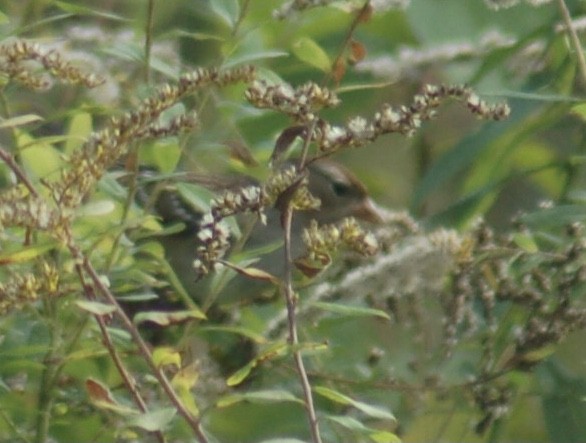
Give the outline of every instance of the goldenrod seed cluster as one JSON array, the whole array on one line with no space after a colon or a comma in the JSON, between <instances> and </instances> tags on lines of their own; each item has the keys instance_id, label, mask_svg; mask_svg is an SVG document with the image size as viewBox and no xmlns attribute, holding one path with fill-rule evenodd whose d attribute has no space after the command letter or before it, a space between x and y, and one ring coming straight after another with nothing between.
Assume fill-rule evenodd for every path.
<instances>
[{"instance_id":1,"label":"goldenrod seed cluster","mask_svg":"<svg viewBox=\"0 0 586 443\"><path fill-rule=\"evenodd\" d=\"M38 63L55 78L70 84L81 84L89 88L93 88L102 84L104 80L91 73L84 73L79 69L64 61L59 53L55 51L43 51L38 44L22 40L18 40L0 46L0 74L6 75L10 80L14 80L31 89L48 89L51 85L50 80L46 77L35 72L27 62L33 61Z\"/></svg>"},{"instance_id":2,"label":"goldenrod seed cluster","mask_svg":"<svg viewBox=\"0 0 586 443\"><path fill-rule=\"evenodd\" d=\"M314 261L320 262L324 262L329 255L337 250L340 246L344 246L361 254L367 256L374 255L378 250L378 243L374 235L363 230L355 219L351 218L347 218L336 224L328 224L320 226L316 221L312 221L310 225L303 233L303 241L307 250L307 258Z\"/></svg>"},{"instance_id":3,"label":"goldenrod seed cluster","mask_svg":"<svg viewBox=\"0 0 586 443\"><path fill-rule=\"evenodd\" d=\"M272 109L290 116L300 123L309 123L313 121L315 117L314 112L325 107L333 107L339 105L340 101L335 93L312 82L309 82L295 89L289 85L284 83L282 84L272 85L262 80L257 80L248 88L245 94L246 97L255 107Z\"/></svg>"},{"instance_id":4,"label":"goldenrod seed cluster","mask_svg":"<svg viewBox=\"0 0 586 443\"><path fill-rule=\"evenodd\" d=\"M44 261L40 267L39 272L35 273L26 272L24 273L14 273L5 281L0 281L0 315L4 315L9 312L15 309L21 309L28 304L38 300L41 296L46 297L50 297L58 294L59 288L59 276L58 269Z\"/></svg>"}]
</instances>

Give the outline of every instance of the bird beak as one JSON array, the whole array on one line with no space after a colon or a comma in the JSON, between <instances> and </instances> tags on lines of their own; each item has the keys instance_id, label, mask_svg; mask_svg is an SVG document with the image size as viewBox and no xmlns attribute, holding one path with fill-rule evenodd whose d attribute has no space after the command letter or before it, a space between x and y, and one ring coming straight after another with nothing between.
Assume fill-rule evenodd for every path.
<instances>
[{"instance_id":1,"label":"bird beak","mask_svg":"<svg viewBox=\"0 0 586 443\"><path fill-rule=\"evenodd\" d=\"M382 212L373 201L372 199L366 198L352 210L352 215L361 220L374 224L381 224L384 222L384 218Z\"/></svg>"}]
</instances>

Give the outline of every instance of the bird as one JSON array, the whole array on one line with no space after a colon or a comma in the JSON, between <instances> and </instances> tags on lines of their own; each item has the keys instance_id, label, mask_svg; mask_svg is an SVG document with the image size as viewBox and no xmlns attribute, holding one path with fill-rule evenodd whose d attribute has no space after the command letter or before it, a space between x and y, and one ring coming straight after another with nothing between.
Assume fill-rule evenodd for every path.
<instances>
[{"instance_id":1,"label":"bird","mask_svg":"<svg viewBox=\"0 0 586 443\"><path fill-rule=\"evenodd\" d=\"M308 164L308 189L312 196L316 197L321 203L318 209L295 212L291 230L292 246L292 254L295 258L303 252L302 231L313 219L320 224L335 223L347 217L353 217L373 225L381 224L382 217L379 209L370 196L365 186L349 169L338 162L330 159L321 159ZM203 303L209 286L204 285L197 281L193 265L199 240L197 234L200 228L203 213L190 206L172 186L158 194L153 205L154 212L165 226L179 223L183 225L182 231L160 237L160 242L164 247L166 259L191 297L198 302ZM259 250L266 246L274 245L273 250L262 255L254 266L277 276L283 272L284 256L282 249L278 247L283 237L279 211L270 207L266 212L266 225L257 222L246 237L245 249ZM189 180L205 187L213 192L220 192L259 184L255 179L241 174L233 177L201 174L187 176ZM230 286L231 291L244 294L243 287L255 286L249 282L244 283L242 278L238 278Z\"/></svg>"},{"instance_id":2,"label":"bird","mask_svg":"<svg viewBox=\"0 0 586 443\"><path fill-rule=\"evenodd\" d=\"M230 277L223 280L217 275L208 276L204 281L198 280L193 264L200 241L198 234L201 230L204 213L187 202L172 183L155 191L147 186L140 188L138 200L143 203L150 202L151 209L165 227L180 226L180 230L157 238L165 250L165 258L190 298L199 306L212 324L233 323L237 307L251 303L263 303L278 300L276 287L264 281L255 281L232 272ZM322 159L308 163L307 168L307 189L321 203L318 209L295 212L291 228L291 254L295 257L303 253L302 231L314 220L321 224L336 223L347 217L353 217L372 225L380 224L384 220L381 211L370 196L364 184L347 168L340 163L330 159ZM285 260L282 245L283 231L280 211L276 208L267 208L266 213L266 226L259 222L257 217L252 217L254 223L245 237L244 251L253 251L248 255L259 260L251 265L276 276L282 275ZM187 174L184 178L216 193L258 185L258 181L246 175L224 176L205 174ZM238 339L234 342L209 350L227 373L235 369L250 357L256 347L248 341ZM169 295L160 294L158 300L149 306L129 307L133 311L145 309L159 311L181 310L181 303L169 302ZM235 246L229 259L237 252ZM284 166L290 166L293 162L289 161ZM251 216L244 223L250 223Z\"/></svg>"}]
</instances>

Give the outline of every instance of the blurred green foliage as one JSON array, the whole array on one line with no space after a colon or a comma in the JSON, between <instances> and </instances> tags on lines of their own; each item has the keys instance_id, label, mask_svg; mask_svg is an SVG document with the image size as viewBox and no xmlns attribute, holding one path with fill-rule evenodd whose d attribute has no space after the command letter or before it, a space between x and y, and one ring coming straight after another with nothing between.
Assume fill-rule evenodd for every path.
<instances>
[{"instance_id":1,"label":"blurred green foliage","mask_svg":"<svg viewBox=\"0 0 586 443\"><path fill-rule=\"evenodd\" d=\"M196 67L255 65L263 79L299 85L310 80L337 89L344 105L323 112L323 117L340 124L357 115L371 118L383 103L408 104L425 83L467 83L489 102L506 99L512 111L508 121L480 122L456 103L448 103L410 139L397 135L382 137L365 148L340 152L337 156L364 181L376 200L386 207L406 209L428 229L455 228L465 239L481 216L497 232L514 239L497 245L513 280L531 274L531 269L541 269L551 279L582 271L582 255L563 272L547 261L584 240L565 234L566 225L584 220L584 95L586 85L556 2L536 7L526 2L495 12L480 0L417 1L401 9L376 12L349 34L360 2L342 2L293 14L279 22L271 14L286 1L210 0L154 1L153 22L148 26L148 1L116 1L0 0L0 45L20 37L57 50L82 69L106 78L106 84L91 92L79 86L57 84L48 91L32 91L2 78L0 105L0 145L12 153L34 184L58 176L66 158L81 146L88 135L150 95L158 84L175 82L180 74ZM443 356L441 299L437 292L406 300L400 317L384 294L362 294L359 305L346 311L323 309L321 316L303 318L301 330L324 441L393 442L398 436L405 441L584 441L584 331L578 330L522 355L522 363L511 350L520 328L534 313L509 301L496 306L497 324L482 323L460 340L448 359ZM59 297L42 298L0 317L0 441L27 442L157 441L151 430L161 431L169 441L193 441L192 432L172 411L125 330L115 321L108 325L114 344L140 385L153 416L140 416L134 408L91 313L96 312L77 304L84 289L74 274L74 260L43 233L34 233L34 242L22 251L23 228L0 236L0 283L21 272L10 267L22 263L40 276L39 258L52 260L61 271ZM233 357L239 367L250 361L244 386L224 391L227 375L200 360L195 383L175 387L200 415L211 442L308 441L310 435L289 348L265 336L267 325L283 311L282 303L241 308L239 329L201 323L173 326L164 344L180 349L184 366L227 344L244 347L252 338L267 358ZM285 116L254 108L243 100L244 85L236 84L221 90L205 90L164 112L166 121L192 107L199 112L200 128L191 134L144 142L135 147L141 162L170 175L177 171L245 172L262 179L277 136L291 124ZM82 205L73 229L77 240L116 295L148 299L156 288L174 286L173 276L155 239L167 228L126 200L128 189L111 170ZM480 408L470 380L484 376L496 395L506 391L502 414ZM330 70L348 37L367 52L361 63L349 63L338 79ZM89 378L109 388L110 400L100 403L86 390ZM577 0L566 3L580 33L586 6ZM261 166L247 167L235 152L234 145L245 146ZM475 257L486 281L498 281L480 251ZM5 188L16 181L8 166L0 162L0 182ZM582 283L572 286L571 303L583 308L584 292ZM206 206L208 195L185 189L198 203ZM560 295L552 292L544 310L559 303ZM448 293L455 278L446 271L444 281ZM472 311L482 312L481 302L474 298ZM181 365L171 363L168 371L176 375ZM495 372L478 374L489 366ZM492 355L484 353L490 341Z\"/></svg>"}]
</instances>

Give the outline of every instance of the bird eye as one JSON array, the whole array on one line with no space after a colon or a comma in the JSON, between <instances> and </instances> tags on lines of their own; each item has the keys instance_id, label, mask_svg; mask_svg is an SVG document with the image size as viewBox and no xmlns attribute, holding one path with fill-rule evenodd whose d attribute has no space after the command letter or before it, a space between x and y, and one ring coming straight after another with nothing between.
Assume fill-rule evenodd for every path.
<instances>
[{"instance_id":1,"label":"bird eye","mask_svg":"<svg viewBox=\"0 0 586 443\"><path fill-rule=\"evenodd\" d=\"M342 182L332 182L332 189L335 194L340 197L343 197L349 195L351 191L351 186L346 183Z\"/></svg>"}]
</instances>

